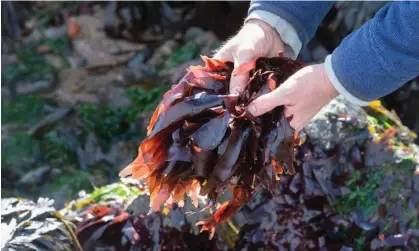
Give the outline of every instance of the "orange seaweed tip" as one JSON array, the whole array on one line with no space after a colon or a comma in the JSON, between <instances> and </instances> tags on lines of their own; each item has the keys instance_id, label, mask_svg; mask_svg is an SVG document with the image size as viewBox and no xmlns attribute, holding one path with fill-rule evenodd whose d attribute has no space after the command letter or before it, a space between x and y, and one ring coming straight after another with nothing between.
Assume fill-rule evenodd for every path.
<instances>
[{"instance_id":1,"label":"orange seaweed tip","mask_svg":"<svg viewBox=\"0 0 419 251\"><path fill-rule=\"evenodd\" d=\"M198 152L198 153L202 151L202 149L195 145L193 145L193 149L197 152Z\"/></svg>"},{"instance_id":2,"label":"orange seaweed tip","mask_svg":"<svg viewBox=\"0 0 419 251\"><path fill-rule=\"evenodd\" d=\"M134 168L130 165L128 166L119 172L119 177L123 178L128 176L132 174L132 169Z\"/></svg>"}]
</instances>

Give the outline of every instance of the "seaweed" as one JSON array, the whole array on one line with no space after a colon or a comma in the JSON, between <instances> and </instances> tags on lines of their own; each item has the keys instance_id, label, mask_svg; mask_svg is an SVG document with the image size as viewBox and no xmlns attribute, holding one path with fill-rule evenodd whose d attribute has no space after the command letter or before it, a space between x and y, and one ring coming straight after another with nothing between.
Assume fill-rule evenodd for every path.
<instances>
[{"instance_id":1,"label":"seaweed","mask_svg":"<svg viewBox=\"0 0 419 251\"><path fill-rule=\"evenodd\" d=\"M228 187L232 192L233 198L223 203L213 215L198 224L203 225L202 230L209 230L212 238L216 225L229 219L249 200L256 191L262 187L272 190L273 184L278 180L277 175L285 173L294 174L295 148L299 141L295 132L283 114L283 107L278 107L267 113L258 117L253 117L247 110L247 106L257 97L274 90L290 76L305 65L299 62L280 56L272 58L261 58L241 66L233 71L233 63L209 58L202 56L206 66L191 66L184 77L166 93L153 115L147 130L147 137L139 147L138 157L120 173L121 177L131 176L136 179L143 180L149 185L151 211L159 211L162 204L176 203L182 207L184 200L184 195L189 195L197 208L197 194L208 197L208 204L205 209L219 206L219 197ZM232 75L248 73L250 77L245 91L239 95L229 94L229 81Z\"/></svg>"}]
</instances>

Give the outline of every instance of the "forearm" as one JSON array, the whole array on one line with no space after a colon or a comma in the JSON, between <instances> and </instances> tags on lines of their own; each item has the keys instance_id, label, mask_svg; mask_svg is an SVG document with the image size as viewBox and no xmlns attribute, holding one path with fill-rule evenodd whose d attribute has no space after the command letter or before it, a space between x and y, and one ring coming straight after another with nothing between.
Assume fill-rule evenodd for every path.
<instances>
[{"instance_id":1,"label":"forearm","mask_svg":"<svg viewBox=\"0 0 419 251\"><path fill-rule=\"evenodd\" d=\"M277 1L261 1L257 0L251 2L248 19L253 18L259 19L265 21L277 30L281 37L281 38L288 46L289 51L285 51L286 55L295 59L299 53L302 47L306 45L311 38L313 37L318 26L321 22L334 3L335 2L293 2L289 1L285 2Z\"/></svg>"},{"instance_id":2,"label":"forearm","mask_svg":"<svg viewBox=\"0 0 419 251\"><path fill-rule=\"evenodd\" d=\"M336 50L326 60L326 71L332 83L339 92L341 94L351 101L360 105L364 105L373 100L386 95L394 91L400 87L405 83L419 75L419 3L415 2L396 2L388 5L378 12L374 18L365 24L358 30L346 38Z\"/></svg>"}]
</instances>

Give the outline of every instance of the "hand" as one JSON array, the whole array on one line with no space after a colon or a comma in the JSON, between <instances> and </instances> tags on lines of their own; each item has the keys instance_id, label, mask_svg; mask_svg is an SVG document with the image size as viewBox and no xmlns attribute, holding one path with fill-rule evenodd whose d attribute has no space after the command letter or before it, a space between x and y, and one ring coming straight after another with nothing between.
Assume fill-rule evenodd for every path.
<instances>
[{"instance_id":1,"label":"hand","mask_svg":"<svg viewBox=\"0 0 419 251\"><path fill-rule=\"evenodd\" d=\"M262 21L254 19L252 19L247 22L237 34L223 45L213 57L217 59L226 60L234 62L234 66L237 67L242 64L252 61L262 56L267 57L272 57L277 56L279 51L284 51L284 44L278 32L268 24ZM249 77L247 73L245 74L239 74L231 78L230 83L230 93L234 94L238 94L244 91L246 85Z\"/></svg>"},{"instance_id":2,"label":"hand","mask_svg":"<svg viewBox=\"0 0 419 251\"><path fill-rule=\"evenodd\" d=\"M270 111L274 108L281 105L285 105L285 115L287 118L293 116L290 125L298 132L303 129L320 110L324 106L330 102L334 98L338 95L338 93L331 83L325 72L324 64L306 66L294 74L275 90L270 93L264 95L253 101L248 107L250 113L255 116L258 116Z\"/></svg>"}]
</instances>

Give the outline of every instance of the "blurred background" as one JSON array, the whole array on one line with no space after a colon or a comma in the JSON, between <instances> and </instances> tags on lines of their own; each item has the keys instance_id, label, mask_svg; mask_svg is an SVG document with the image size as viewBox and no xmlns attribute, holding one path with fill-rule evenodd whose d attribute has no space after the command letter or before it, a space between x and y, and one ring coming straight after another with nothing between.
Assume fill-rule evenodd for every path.
<instances>
[{"instance_id":1,"label":"blurred background","mask_svg":"<svg viewBox=\"0 0 419 251\"><path fill-rule=\"evenodd\" d=\"M22 197L35 200L39 197L53 198L55 208L61 208L69 201L104 185L119 181L118 172L128 164L137 155L137 147L144 137L149 117L164 93L183 76L187 66L201 64L200 55L211 56L214 49L240 29L247 14L249 2L214 1L180 2L16 2L2 1L1 54L1 126L2 130L1 197ZM320 62L339 45L343 38L372 17L387 2L339 2L327 15L313 39L301 53L300 59L310 63ZM419 133L419 80L415 79L381 101L384 107L395 112L410 130Z\"/></svg>"}]
</instances>

